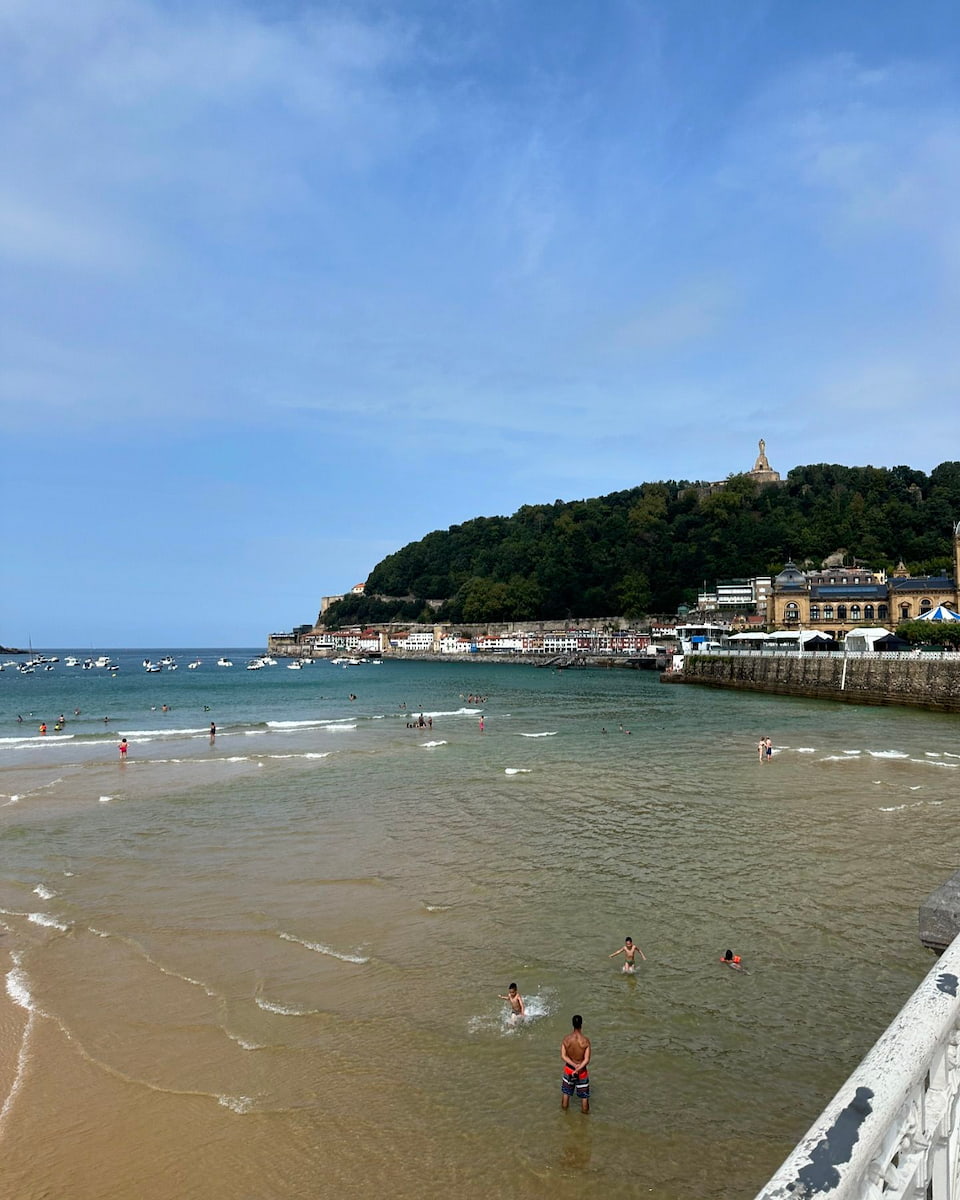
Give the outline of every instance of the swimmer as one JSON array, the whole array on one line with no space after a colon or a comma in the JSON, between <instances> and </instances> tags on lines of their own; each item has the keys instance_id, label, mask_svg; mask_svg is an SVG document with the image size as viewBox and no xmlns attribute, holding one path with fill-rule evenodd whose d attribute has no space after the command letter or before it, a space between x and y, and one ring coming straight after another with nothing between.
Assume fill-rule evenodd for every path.
<instances>
[{"instance_id":1,"label":"swimmer","mask_svg":"<svg viewBox=\"0 0 960 1200\"><path fill-rule=\"evenodd\" d=\"M511 982L508 986L508 993L505 995L498 994L498 998L506 1001L510 1004L513 1016L521 1017L525 1016L525 1007L524 1002L518 991L517 986L515 982Z\"/></svg>"},{"instance_id":2,"label":"swimmer","mask_svg":"<svg viewBox=\"0 0 960 1200\"><path fill-rule=\"evenodd\" d=\"M635 956L638 952L641 959L645 961L645 956L639 946L634 943L631 937L626 936L624 945L619 949L607 957L612 958L624 953L625 959L622 969L624 973L634 973L636 966Z\"/></svg>"},{"instance_id":3,"label":"swimmer","mask_svg":"<svg viewBox=\"0 0 960 1200\"><path fill-rule=\"evenodd\" d=\"M739 971L743 970L741 956L735 954L728 948L723 957L719 960L721 964L725 965L735 970Z\"/></svg>"}]
</instances>

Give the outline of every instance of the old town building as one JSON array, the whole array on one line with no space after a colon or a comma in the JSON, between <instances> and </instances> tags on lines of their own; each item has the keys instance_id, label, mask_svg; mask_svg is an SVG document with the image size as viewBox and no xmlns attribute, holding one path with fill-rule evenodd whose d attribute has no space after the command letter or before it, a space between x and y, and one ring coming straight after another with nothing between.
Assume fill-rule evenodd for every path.
<instances>
[{"instance_id":1,"label":"old town building","mask_svg":"<svg viewBox=\"0 0 960 1200\"><path fill-rule=\"evenodd\" d=\"M813 629L838 639L855 627L867 625L893 625L920 617L940 605L956 610L960 597L960 524L954 527L954 576L910 576L901 562L891 576L857 566L835 566L807 573L789 561L774 579L768 622L773 629Z\"/></svg>"}]
</instances>

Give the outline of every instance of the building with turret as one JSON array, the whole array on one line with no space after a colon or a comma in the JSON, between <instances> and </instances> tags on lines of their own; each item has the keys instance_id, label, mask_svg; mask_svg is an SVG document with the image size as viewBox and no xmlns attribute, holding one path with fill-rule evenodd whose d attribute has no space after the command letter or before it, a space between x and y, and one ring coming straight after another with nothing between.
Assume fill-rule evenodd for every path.
<instances>
[{"instance_id":1,"label":"building with turret","mask_svg":"<svg viewBox=\"0 0 960 1200\"><path fill-rule=\"evenodd\" d=\"M960 599L960 521L953 529L953 576L910 576L902 561L888 578L884 571L874 572L862 566L837 564L833 555L820 571L804 571L789 561L774 579L768 611L768 621L772 629L810 629L838 639L857 626L897 624L922 617L940 605L956 610Z\"/></svg>"}]
</instances>

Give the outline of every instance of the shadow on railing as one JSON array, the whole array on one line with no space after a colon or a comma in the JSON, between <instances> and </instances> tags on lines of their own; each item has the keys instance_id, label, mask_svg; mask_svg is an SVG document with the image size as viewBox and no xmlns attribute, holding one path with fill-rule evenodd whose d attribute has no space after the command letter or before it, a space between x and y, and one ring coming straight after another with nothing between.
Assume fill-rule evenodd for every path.
<instances>
[{"instance_id":1,"label":"shadow on railing","mask_svg":"<svg viewBox=\"0 0 960 1200\"><path fill-rule=\"evenodd\" d=\"M960 940L953 941L881 1037L839 1091L768 1184L758 1193L757 1200L808 1200L825 1197L829 1200L955 1200L958 1194L960 1147L958 1140L958 1097L960 1093L960 1060L958 1056L960 1009Z\"/></svg>"}]
</instances>

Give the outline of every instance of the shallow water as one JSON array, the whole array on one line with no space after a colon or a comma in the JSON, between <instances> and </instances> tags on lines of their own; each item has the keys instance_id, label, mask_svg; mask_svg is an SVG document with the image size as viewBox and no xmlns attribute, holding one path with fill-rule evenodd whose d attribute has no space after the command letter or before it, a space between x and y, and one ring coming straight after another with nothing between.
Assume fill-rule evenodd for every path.
<instances>
[{"instance_id":1,"label":"shallow water","mask_svg":"<svg viewBox=\"0 0 960 1200\"><path fill-rule=\"evenodd\" d=\"M915 910L956 865L956 718L661 685L653 673L563 672L472 662L243 671L243 650L231 670L214 668L217 652L201 652L202 668L145 675L140 651L123 656L118 677L66 668L32 676L0 675L0 955L7 986L0 1002L0 1177L13 1197L266 1197L432 1195L725 1197L754 1194L902 1004L933 961L918 945ZM592 1114L559 1111L559 1044L576 1010L594 1044ZM633 978L607 957L630 933L648 956ZM496 995L515 979L531 1016L514 1025ZM40 739L35 724L63 712L68 740ZM737 975L716 961L731 946L750 971ZM778 752L762 767L754 745L769 732ZM405 727L419 711L433 715L432 730ZM129 738L129 762L117 762L116 741Z\"/></svg>"}]
</instances>

